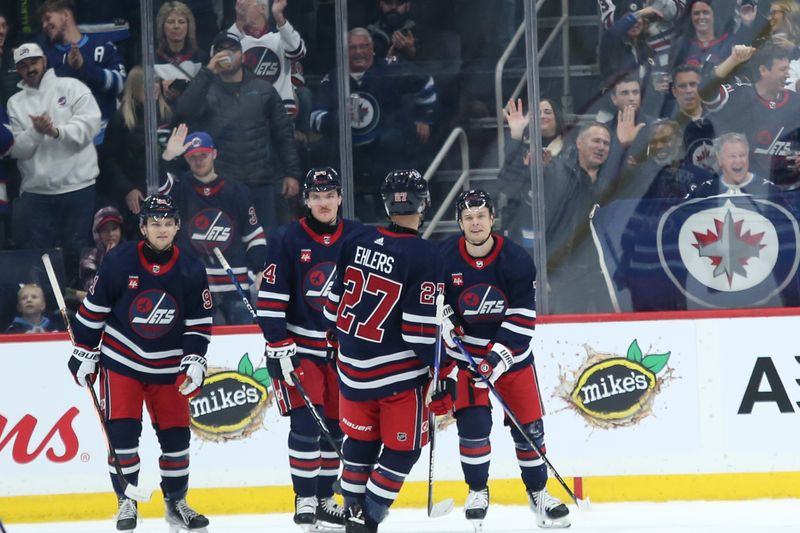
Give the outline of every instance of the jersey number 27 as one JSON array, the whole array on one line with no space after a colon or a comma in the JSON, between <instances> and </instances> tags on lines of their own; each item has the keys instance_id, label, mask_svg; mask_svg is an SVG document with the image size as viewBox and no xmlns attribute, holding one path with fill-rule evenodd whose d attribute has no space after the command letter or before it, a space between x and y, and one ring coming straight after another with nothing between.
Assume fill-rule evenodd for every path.
<instances>
[{"instance_id":1,"label":"jersey number 27","mask_svg":"<svg viewBox=\"0 0 800 533\"><path fill-rule=\"evenodd\" d=\"M368 273L366 277L361 269L348 265L343 279L344 293L340 305L337 320L337 329L349 334L355 322L354 335L361 339L378 343L382 341L384 333L383 324L396 305L401 295L402 289L401 284L373 272ZM376 296L379 300L370 313L364 320L356 321L357 317L353 310L361 301L364 293Z\"/></svg>"}]
</instances>

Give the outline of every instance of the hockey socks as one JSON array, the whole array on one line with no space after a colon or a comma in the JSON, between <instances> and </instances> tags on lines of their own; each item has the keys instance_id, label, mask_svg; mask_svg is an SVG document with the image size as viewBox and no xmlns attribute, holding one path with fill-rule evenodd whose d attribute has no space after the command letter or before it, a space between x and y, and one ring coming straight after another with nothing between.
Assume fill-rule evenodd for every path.
<instances>
[{"instance_id":1,"label":"hockey socks","mask_svg":"<svg viewBox=\"0 0 800 533\"><path fill-rule=\"evenodd\" d=\"M491 448L489 437L492 425L490 409L483 407L471 407L459 411L457 415L457 425L459 437L460 460L465 480L471 490L479 491L487 487L489 472Z\"/></svg>"},{"instance_id":2,"label":"hockey socks","mask_svg":"<svg viewBox=\"0 0 800 533\"><path fill-rule=\"evenodd\" d=\"M140 468L140 461L138 453L138 445L142 427L141 422L134 419L116 419L107 422L108 438L118 457L122 471L127 481L132 484L137 485ZM118 497L122 497L124 490L116 473L112 457L109 453L108 460L110 475L113 488Z\"/></svg>"},{"instance_id":3,"label":"hockey socks","mask_svg":"<svg viewBox=\"0 0 800 533\"><path fill-rule=\"evenodd\" d=\"M165 495L174 498L183 498L188 490L189 468L189 451L190 431L188 427L176 427L167 429L155 429L162 450L162 454L159 459L162 489Z\"/></svg>"},{"instance_id":4,"label":"hockey socks","mask_svg":"<svg viewBox=\"0 0 800 533\"><path fill-rule=\"evenodd\" d=\"M543 490L547 481L547 470L546 466L536 450L526 441L516 427L511 427L511 434L515 444L517 458L521 473L521 477L526 487L529 492L537 492ZM542 419L523 426L523 427L530 438L546 453Z\"/></svg>"},{"instance_id":5,"label":"hockey socks","mask_svg":"<svg viewBox=\"0 0 800 533\"><path fill-rule=\"evenodd\" d=\"M378 464L372 472L366 485L366 492L363 506L367 518L377 523L383 521L399 493L406 477L421 454L421 450L405 451L392 450L384 448L378 460Z\"/></svg>"}]
</instances>

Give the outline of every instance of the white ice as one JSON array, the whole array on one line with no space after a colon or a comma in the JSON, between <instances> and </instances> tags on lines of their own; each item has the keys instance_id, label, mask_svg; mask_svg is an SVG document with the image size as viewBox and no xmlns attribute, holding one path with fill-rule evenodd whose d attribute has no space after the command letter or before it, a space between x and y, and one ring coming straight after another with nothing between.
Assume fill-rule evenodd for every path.
<instances>
[{"instance_id":1,"label":"white ice","mask_svg":"<svg viewBox=\"0 0 800 533\"><path fill-rule=\"evenodd\" d=\"M590 512L580 512L571 505L572 527L566 531L589 533L794 533L800 532L800 501L787 499L727 502L685 502L593 504ZM423 509L395 509L380 527L379 533L471 533L472 529L459 508L449 515L436 519L428 519ZM212 516L208 533L300 533L300 528L293 524L290 514L263 514L257 515ZM484 525L484 532L510 533L543 531L534 526L532 512L526 507L492 505ZM103 533L116 531L111 519L102 521L71 522L38 524L6 524L7 533ZM169 526L161 519L146 519L135 529L136 533L166 533Z\"/></svg>"}]
</instances>

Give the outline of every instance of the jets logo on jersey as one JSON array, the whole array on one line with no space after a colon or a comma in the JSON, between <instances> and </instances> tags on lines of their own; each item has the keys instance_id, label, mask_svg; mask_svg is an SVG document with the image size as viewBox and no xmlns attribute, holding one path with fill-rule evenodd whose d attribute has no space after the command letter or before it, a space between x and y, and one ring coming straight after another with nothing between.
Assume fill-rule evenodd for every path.
<instances>
[{"instance_id":1,"label":"jets logo on jersey","mask_svg":"<svg viewBox=\"0 0 800 533\"><path fill-rule=\"evenodd\" d=\"M758 131L755 135L755 143L759 146L753 150L753 154L776 156L787 156L791 154L791 142L779 140L784 130L782 126L777 134L773 135L770 131L764 130ZM766 144L766 148L762 147Z\"/></svg>"},{"instance_id":2,"label":"jets logo on jersey","mask_svg":"<svg viewBox=\"0 0 800 533\"><path fill-rule=\"evenodd\" d=\"M691 300L707 307L739 307L763 304L786 288L795 276L800 258L798 247L800 236L797 222L785 208L768 200L754 199L748 195L734 194L687 201L668 210L661 218L657 232L657 245L662 267L673 284Z\"/></svg>"},{"instance_id":3,"label":"jets logo on jersey","mask_svg":"<svg viewBox=\"0 0 800 533\"><path fill-rule=\"evenodd\" d=\"M161 290L146 290L137 296L131 304L129 311L129 321L133 330L142 337L148 339L160 338L171 330L177 319L178 309L175 299L169 294Z\"/></svg>"},{"instance_id":4,"label":"jets logo on jersey","mask_svg":"<svg viewBox=\"0 0 800 533\"><path fill-rule=\"evenodd\" d=\"M211 254L214 247L219 247L221 251L225 251L229 246L232 240L233 229L234 225L232 219L227 213L215 208L208 208L200 211L190 218L190 222L187 229L193 249L203 254Z\"/></svg>"},{"instance_id":5,"label":"jets logo on jersey","mask_svg":"<svg viewBox=\"0 0 800 533\"><path fill-rule=\"evenodd\" d=\"M716 157L713 150L713 147L709 139L699 139L690 145L687 151L693 165L704 169L713 173L716 165Z\"/></svg>"},{"instance_id":6,"label":"jets logo on jersey","mask_svg":"<svg viewBox=\"0 0 800 533\"><path fill-rule=\"evenodd\" d=\"M243 55L243 64L257 76L273 84L281 75L281 63L277 54L272 50L263 46L255 46L245 51Z\"/></svg>"},{"instance_id":7,"label":"jets logo on jersey","mask_svg":"<svg viewBox=\"0 0 800 533\"><path fill-rule=\"evenodd\" d=\"M459 294L458 304L460 314L467 323L486 321L500 322L504 317L505 311L507 307L507 299L504 293L495 286L487 284L479 284L468 287Z\"/></svg>"},{"instance_id":8,"label":"jets logo on jersey","mask_svg":"<svg viewBox=\"0 0 800 533\"><path fill-rule=\"evenodd\" d=\"M363 137L375 130L380 119L380 109L376 100L371 94L364 92L354 92L350 94L351 112L351 126L354 137ZM372 140L372 137L359 139L354 138L354 144L364 144Z\"/></svg>"},{"instance_id":9,"label":"jets logo on jersey","mask_svg":"<svg viewBox=\"0 0 800 533\"><path fill-rule=\"evenodd\" d=\"M301 263L307 263L311 262L312 255L311 253L311 249L301 249L300 253L300 257L299 259Z\"/></svg>"},{"instance_id":10,"label":"jets logo on jersey","mask_svg":"<svg viewBox=\"0 0 800 533\"><path fill-rule=\"evenodd\" d=\"M321 312L323 309L334 281L336 269L334 262L324 262L314 266L309 270L304 278L302 287L306 302L310 307L316 311Z\"/></svg>"},{"instance_id":11,"label":"jets logo on jersey","mask_svg":"<svg viewBox=\"0 0 800 533\"><path fill-rule=\"evenodd\" d=\"M452 276L452 284L455 286L463 286L463 274L461 273L453 273Z\"/></svg>"}]
</instances>

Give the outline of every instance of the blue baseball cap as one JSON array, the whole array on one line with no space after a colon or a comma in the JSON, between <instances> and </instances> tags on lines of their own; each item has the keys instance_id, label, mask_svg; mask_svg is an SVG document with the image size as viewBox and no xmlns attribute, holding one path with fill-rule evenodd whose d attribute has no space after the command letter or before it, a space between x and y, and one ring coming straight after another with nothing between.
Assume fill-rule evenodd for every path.
<instances>
[{"instance_id":1,"label":"blue baseball cap","mask_svg":"<svg viewBox=\"0 0 800 533\"><path fill-rule=\"evenodd\" d=\"M200 131L202 132L193 132L187 136L185 142L190 144L184 154L185 157L197 152L210 152L216 149L216 147L211 137L208 133Z\"/></svg>"}]
</instances>

